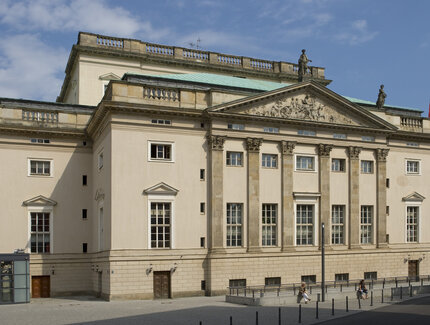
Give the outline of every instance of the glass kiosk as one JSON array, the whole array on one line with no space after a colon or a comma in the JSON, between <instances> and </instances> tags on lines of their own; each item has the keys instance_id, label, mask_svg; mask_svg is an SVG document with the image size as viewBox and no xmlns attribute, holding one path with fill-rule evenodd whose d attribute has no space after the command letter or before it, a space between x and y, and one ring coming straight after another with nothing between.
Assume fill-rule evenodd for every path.
<instances>
[{"instance_id":1,"label":"glass kiosk","mask_svg":"<svg viewBox=\"0 0 430 325\"><path fill-rule=\"evenodd\" d=\"M14 254L0 254L0 304L22 303L26 303L30 302L30 283L29 254L21 253L16 253Z\"/></svg>"}]
</instances>

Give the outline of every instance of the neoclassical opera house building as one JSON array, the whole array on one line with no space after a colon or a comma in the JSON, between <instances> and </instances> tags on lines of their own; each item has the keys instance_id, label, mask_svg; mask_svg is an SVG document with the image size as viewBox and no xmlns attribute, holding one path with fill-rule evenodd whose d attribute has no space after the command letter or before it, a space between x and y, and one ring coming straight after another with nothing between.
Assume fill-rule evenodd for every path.
<instances>
[{"instance_id":1,"label":"neoclassical opera house building","mask_svg":"<svg viewBox=\"0 0 430 325\"><path fill-rule=\"evenodd\" d=\"M74 294L95 294L107 299L146 299L225 293L228 286L248 286L321 280L320 264L321 224L325 224L326 281L430 274L430 221L428 217L430 210L430 123L420 110L386 105L378 109L375 103L343 96L330 90L322 67L308 66L302 79L298 77L298 64L264 60L148 43L81 32L68 60L64 82L56 102L0 98L0 150L1 164L0 265L2 274L0 302L24 301L30 298Z\"/></svg>"}]
</instances>

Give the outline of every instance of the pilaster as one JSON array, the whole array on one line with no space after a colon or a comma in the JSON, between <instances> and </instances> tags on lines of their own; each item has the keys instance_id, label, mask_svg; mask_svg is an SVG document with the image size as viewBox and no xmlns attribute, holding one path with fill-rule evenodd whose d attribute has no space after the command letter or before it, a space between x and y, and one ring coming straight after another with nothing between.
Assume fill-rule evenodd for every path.
<instances>
[{"instance_id":1,"label":"pilaster","mask_svg":"<svg viewBox=\"0 0 430 325\"><path fill-rule=\"evenodd\" d=\"M294 212L293 189L294 156L293 154L296 142L286 141L282 141L280 145L282 157L282 168L281 172L282 182L282 195L281 226L281 233L282 239L281 238L282 251L294 247L294 218L295 220Z\"/></svg>"},{"instance_id":2,"label":"pilaster","mask_svg":"<svg viewBox=\"0 0 430 325\"><path fill-rule=\"evenodd\" d=\"M258 138L246 138L247 156L247 173L248 177L247 196L247 230L248 228L247 237L247 243L248 251L259 250L261 246L260 239L260 216L259 183L259 174L260 166L259 151L263 140Z\"/></svg>"},{"instance_id":3,"label":"pilaster","mask_svg":"<svg viewBox=\"0 0 430 325\"><path fill-rule=\"evenodd\" d=\"M377 203L376 226L376 240L375 242L378 248L385 247L387 246L386 237L386 207L387 203L386 182L386 160L390 149L376 149L375 152L377 160L377 166L376 170L377 174Z\"/></svg>"},{"instance_id":4,"label":"pilaster","mask_svg":"<svg viewBox=\"0 0 430 325\"><path fill-rule=\"evenodd\" d=\"M347 149L349 158L349 194L348 229L348 244L349 248L358 247L360 244L360 219L359 196L359 181L360 165L359 156L361 151L361 147L352 147L352 146Z\"/></svg>"},{"instance_id":5,"label":"pilaster","mask_svg":"<svg viewBox=\"0 0 430 325\"><path fill-rule=\"evenodd\" d=\"M330 153L333 147L332 145L324 144L318 144L319 162L319 189L321 194L320 201L320 207L319 211L320 217L320 226L317 228L321 229L321 223L325 224L326 229L330 229L331 222L330 191ZM324 244L329 245L331 244L331 240L330 231L326 233Z\"/></svg>"},{"instance_id":6,"label":"pilaster","mask_svg":"<svg viewBox=\"0 0 430 325\"><path fill-rule=\"evenodd\" d=\"M223 149L226 136L208 135L207 139L208 141L208 148L210 152L210 195L210 207L209 230L210 237L208 241L209 249L212 252L218 250L223 250L223 240L224 236L223 221Z\"/></svg>"}]
</instances>

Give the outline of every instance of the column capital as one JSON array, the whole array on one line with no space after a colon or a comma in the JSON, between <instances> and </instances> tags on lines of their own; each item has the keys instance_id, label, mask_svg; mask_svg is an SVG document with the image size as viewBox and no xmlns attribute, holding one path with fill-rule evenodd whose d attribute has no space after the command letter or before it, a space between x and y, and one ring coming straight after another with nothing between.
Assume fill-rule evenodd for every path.
<instances>
[{"instance_id":1,"label":"column capital","mask_svg":"<svg viewBox=\"0 0 430 325\"><path fill-rule=\"evenodd\" d=\"M212 135L208 135L207 137L209 148L209 149L213 150L217 150L222 151L226 137L224 136Z\"/></svg>"},{"instance_id":2,"label":"column capital","mask_svg":"<svg viewBox=\"0 0 430 325\"><path fill-rule=\"evenodd\" d=\"M386 159L388 155L389 151L389 149L383 149L379 148L375 150L378 162L386 162Z\"/></svg>"},{"instance_id":3,"label":"column capital","mask_svg":"<svg viewBox=\"0 0 430 325\"><path fill-rule=\"evenodd\" d=\"M281 151L283 155L292 155L296 145L296 142L288 141L281 141Z\"/></svg>"},{"instance_id":4,"label":"column capital","mask_svg":"<svg viewBox=\"0 0 430 325\"><path fill-rule=\"evenodd\" d=\"M248 151L251 152L259 152L261 144L262 144L263 140L264 139L258 138L247 138L246 141L246 146Z\"/></svg>"},{"instance_id":5,"label":"column capital","mask_svg":"<svg viewBox=\"0 0 430 325\"><path fill-rule=\"evenodd\" d=\"M319 144L318 146L318 150L319 156L324 157L329 157L330 155L330 153L333 147L333 145L327 144Z\"/></svg>"},{"instance_id":6,"label":"column capital","mask_svg":"<svg viewBox=\"0 0 430 325\"><path fill-rule=\"evenodd\" d=\"M359 159L359 156L361 152L362 148L360 147L355 147L351 146L347 148L349 158L352 159Z\"/></svg>"}]
</instances>

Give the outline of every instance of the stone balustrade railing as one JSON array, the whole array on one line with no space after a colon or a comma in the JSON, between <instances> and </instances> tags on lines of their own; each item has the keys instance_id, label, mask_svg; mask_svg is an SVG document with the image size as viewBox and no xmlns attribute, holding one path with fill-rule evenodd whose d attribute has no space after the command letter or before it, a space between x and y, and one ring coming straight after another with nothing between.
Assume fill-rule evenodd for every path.
<instances>
[{"instance_id":1,"label":"stone balustrade railing","mask_svg":"<svg viewBox=\"0 0 430 325\"><path fill-rule=\"evenodd\" d=\"M178 89L174 89L159 87L144 87L143 90L143 98L146 99L151 99L167 101L174 102L179 102L180 100L179 91Z\"/></svg>"},{"instance_id":2,"label":"stone balustrade railing","mask_svg":"<svg viewBox=\"0 0 430 325\"><path fill-rule=\"evenodd\" d=\"M196 62L203 62L209 65L226 66L262 72L277 73L284 73L292 75L298 75L298 64L280 61L270 61L240 56L228 55L219 53L179 47L161 45L152 43L146 43L138 40L112 37L88 33L81 33L79 35L78 44L82 46L106 48L105 49L162 57L168 57L180 60L184 60ZM312 67L308 68L307 74L312 78L325 79L324 74L325 69L320 67Z\"/></svg>"},{"instance_id":3,"label":"stone balustrade railing","mask_svg":"<svg viewBox=\"0 0 430 325\"><path fill-rule=\"evenodd\" d=\"M401 117L401 123L400 123L402 128L423 129L423 119L421 118L403 117Z\"/></svg>"},{"instance_id":4,"label":"stone balustrade railing","mask_svg":"<svg viewBox=\"0 0 430 325\"><path fill-rule=\"evenodd\" d=\"M35 121L49 123L54 123L58 122L58 113L52 112L46 112L27 110L22 110L22 120L29 121Z\"/></svg>"}]
</instances>

